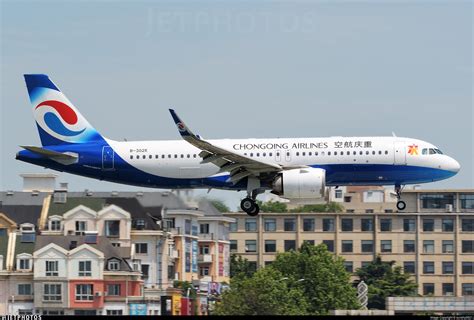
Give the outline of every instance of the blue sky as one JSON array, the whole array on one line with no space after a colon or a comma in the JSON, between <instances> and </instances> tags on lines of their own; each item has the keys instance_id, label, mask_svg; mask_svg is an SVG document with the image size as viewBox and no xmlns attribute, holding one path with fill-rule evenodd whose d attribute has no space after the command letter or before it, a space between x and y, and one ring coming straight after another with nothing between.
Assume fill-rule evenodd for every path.
<instances>
[{"instance_id":1,"label":"blue sky","mask_svg":"<svg viewBox=\"0 0 474 320\"><path fill-rule=\"evenodd\" d=\"M40 144L22 76L26 73L47 73L89 121L104 135L117 140L125 138L129 140L179 139L167 109L173 106L195 131L208 138L297 137L344 135L360 136L397 134L429 141L462 163L461 172L455 177L442 182L424 185L428 188L474 188L472 21L472 2L413 1L392 2L382 1L264 1L257 4L250 1L98 1L65 2L61 1L2 1L0 145L0 188L5 189L21 189L20 172L45 172L40 168L13 160L20 144ZM126 190L134 188L62 174L61 181L69 181L71 189ZM241 194L213 191L209 196L223 198L235 208Z\"/></svg>"}]
</instances>

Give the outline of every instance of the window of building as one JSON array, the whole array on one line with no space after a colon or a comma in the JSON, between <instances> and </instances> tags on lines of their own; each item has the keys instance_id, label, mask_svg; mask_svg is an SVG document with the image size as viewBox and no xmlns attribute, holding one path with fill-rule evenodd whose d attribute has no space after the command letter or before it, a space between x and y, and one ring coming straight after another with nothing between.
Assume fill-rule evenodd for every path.
<instances>
[{"instance_id":1,"label":"window of building","mask_svg":"<svg viewBox=\"0 0 474 320\"><path fill-rule=\"evenodd\" d=\"M404 264L404 271L405 273L409 273L414 274L415 272L415 262L413 261L405 261Z\"/></svg>"},{"instance_id":2,"label":"window of building","mask_svg":"<svg viewBox=\"0 0 474 320\"><path fill-rule=\"evenodd\" d=\"M387 213L393 213L393 209L385 209L384 212Z\"/></svg>"},{"instance_id":3,"label":"window of building","mask_svg":"<svg viewBox=\"0 0 474 320\"><path fill-rule=\"evenodd\" d=\"M315 229L315 219L313 218L304 218L303 221L303 231L314 231Z\"/></svg>"},{"instance_id":4,"label":"window of building","mask_svg":"<svg viewBox=\"0 0 474 320\"><path fill-rule=\"evenodd\" d=\"M467 261L462 262L462 274L474 274L474 262L469 261Z\"/></svg>"},{"instance_id":5,"label":"window of building","mask_svg":"<svg viewBox=\"0 0 474 320\"><path fill-rule=\"evenodd\" d=\"M42 315L64 315L64 311L62 310L42 310Z\"/></svg>"},{"instance_id":6,"label":"window of building","mask_svg":"<svg viewBox=\"0 0 474 320\"><path fill-rule=\"evenodd\" d=\"M380 230L383 231L391 231L392 225L392 219L380 219Z\"/></svg>"},{"instance_id":7,"label":"window of building","mask_svg":"<svg viewBox=\"0 0 474 320\"><path fill-rule=\"evenodd\" d=\"M373 231L374 229L373 224L374 226L374 220L371 218L364 218L362 219L361 220L361 231Z\"/></svg>"},{"instance_id":8,"label":"window of building","mask_svg":"<svg viewBox=\"0 0 474 320\"><path fill-rule=\"evenodd\" d=\"M119 284L108 284L107 287L107 295L110 296L120 296L121 294L121 285Z\"/></svg>"},{"instance_id":9,"label":"window of building","mask_svg":"<svg viewBox=\"0 0 474 320\"><path fill-rule=\"evenodd\" d=\"M209 234L209 224L207 223L203 224L200 224L200 233L203 234Z\"/></svg>"},{"instance_id":10,"label":"window of building","mask_svg":"<svg viewBox=\"0 0 474 320\"><path fill-rule=\"evenodd\" d=\"M362 261L361 264L361 268L364 268L371 264L371 261Z\"/></svg>"},{"instance_id":11,"label":"window of building","mask_svg":"<svg viewBox=\"0 0 474 320\"><path fill-rule=\"evenodd\" d=\"M23 258L19 259L19 270L30 270L30 259L28 258Z\"/></svg>"},{"instance_id":12,"label":"window of building","mask_svg":"<svg viewBox=\"0 0 474 320\"><path fill-rule=\"evenodd\" d=\"M353 231L353 219L348 218L344 218L342 219L341 220L341 230L344 231Z\"/></svg>"},{"instance_id":13,"label":"window of building","mask_svg":"<svg viewBox=\"0 0 474 320\"><path fill-rule=\"evenodd\" d=\"M424 283L423 286L423 295L434 295L435 289L435 284L433 283Z\"/></svg>"},{"instance_id":14,"label":"window of building","mask_svg":"<svg viewBox=\"0 0 474 320\"><path fill-rule=\"evenodd\" d=\"M238 251L238 247L237 240L230 240L230 252L236 252Z\"/></svg>"},{"instance_id":15,"label":"window of building","mask_svg":"<svg viewBox=\"0 0 474 320\"><path fill-rule=\"evenodd\" d=\"M265 252L269 253L272 252L276 252L276 241L274 240L265 240Z\"/></svg>"},{"instance_id":16,"label":"window of building","mask_svg":"<svg viewBox=\"0 0 474 320\"><path fill-rule=\"evenodd\" d=\"M123 315L123 311L120 309L106 309L106 314L109 315L115 316L119 316Z\"/></svg>"},{"instance_id":17,"label":"window of building","mask_svg":"<svg viewBox=\"0 0 474 320\"><path fill-rule=\"evenodd\" d=\"M35 241L36 234L33 232L22 232L21 237L21 243L34 243Z\"/></svg>"},{"instance_id":18,"label":"window of building","mask_svg":"<svg viewBox=\"0 0 474 320\"><path fill-rule=\"evenodd\" d=\"M442 264L442 273L445 274L453 274L454 272L454 262L450 261L443 261Z\"/></svg>"},{"instance_id":19,"label":"window of building","mask_svg":"<svg viewBox=\"0 0 474 320\"><path fill-rule=\"evenodd\" d=\"M45 261L45 264L46 276L57 276L59 275L58 270L58 261Z\"/></svg>"},{"instance_id":20,"label":"window of building","mask_svg":"<svg viewBox=\"0 0 474 320\"><path fill-rule=\"evenodd\" d=\"M405 232L414 232L416 228L416 220L412 218L406 218L408 219L403 219L403 228Z\"/></svg>"},{"instance_id":21,"label":"window of building","mask_svg":"<svg viewBox=\"0 0 474 320\"><path fill-rule=\"evenodd\" d=\"M246 240L245 243L245 252L257 252L257 249L256 240Z\"/></svg>"},{"instance_id":22,"label":"window of building","mask_svg":"<svg viewBox=\"0 0 474 320\"><path fill-rule=\"evenodd\" d=\"M404 253L406 253L415 252L416 248L415 245L415 241L413 240L404 240Z\"/></svg>"},{"instance_id":23,"label":"window of building","mask_svg":"<svg viewBox=\"0 0 474 320\"><path fill-rule=\"evenodd\" d=\"M146 243L135 243L135 253L138 254L147 254L148 252L148 244Z\"/></svg>"},{"instance_id":24,"label":"window of building","mask_svg":"<svg viewBox=\"0 0 474 320\"><path fill-rule=\"evenodd\" d=\"M474 209L474 194L462 194L459 196L460 200L460 204L462 209Z\"/></svg>"},{"instance_id":25,"label":"window of building","mask_svg":"<svg viewBox=\"0 0 474 320\"><path fill-rule=\"evenodd\" d=\"M374 248L373 244L373 240L362 240L361 243L361 251L365 253L370 252L368 253L373 252Z\"/></svg>"},{"instance_id":26,"label":"window of building","mask_svg":"<svg viewBox=\"0 0 474 320\"><path fill-rule=\"evenodd\" d=\"M351 261L344 261L344 266L346 271L350 273L354 272L353 271L353 262Z\"/></svg>"},{"instance_id":27,"label":"window of building","mask_svg":"<svg viewBox=\"0 0 474 320\"><path fill-rule=\"evenodd\" d=\"M92 275L91 268L91 261L79 261L79 276L90 276Z\"/></svg>"},{"instance_id":28,"label":"window of building","mask_svg":"<svg viewBox=\"0 0 474 320\"><path fill-rule=\"evenodd\" d=\"M51 284L47 283L43 285L43 301L61 301L62 299L61 288L61 284Z\"/></svg>"},{"instance_id":29,"label":"window of building","mask_svg":"<svg viewBox=\"0 0 474 320\"><path fill-rule=\"evenodd\" d=\"M384 253L392 252L392 241L390 240L381 240L381 252L386 252Z\"/></svg>"},{"instance_id":30,"label":"window of building","mask_svg":"<svg viewBox=\"0 0 474 320\"><path fill-rule=\"evenodd\" d=\"M84 235L84 232L87 231L87 222L85 221L76 221L75 224L75 234L78 235Z\"/></svg>"},{"instance_id":31,"label":"window of building","mask_svg":"<svg viewBox=\"0 0 474 320\"><path fill-rule=\"evenodd\" d=\"M453 240L442 240L442 252L445 253L453 253L454 251L454 244Z\"/></svg>"},{"instance_id":32,"label":"window of building","mask_svg":"<svg viewBox=\"0 0 474 320\"><path fill-rule=\"evenodd\" d=\"M445 232L453 232L454 230L454 220L452 219L442 219L442 231Z\"/></svg>"},{"instance_id":33,"label":"window of building","mask_svg":"<svg viewBox=\"0 0 474 320\"><path fill-rule=\"evenodd\" d=\"M423 231L426 232L430 232L434 231L434 219L423 219Z\"/></svg>"},{"instance_id":34,"label":"window of building","mask_svg":"<svg viewBox=\"0 0 474 320\"><path fill-rule=\"evenodd\" d=\"M323 231L328 232L333 232L334 230L334 219L332 218L327 218L323 219Z\"/></svg>"},{"instance_id":35,"label":"window of building","mask_svg":"<svg viewBox=\"0 0 474 320\"><path fill-rule=\"evenodd\" d=\"M434 274L434 262L430 261L424 261L423 264L423 273L426 274Z\"/></svg>"},{"instance_id":36,"label":"window of building","mask_svg":"<svg viewBox=\"0 0 474 320\"><path fill-rule=\"evenodd\" d=\"M463 283L462 286L462 295L465 296L470 296L474 295L474 283Z\"/></svg>"},{"instance_id":37,"label":"window of building","mask_svg":"<svg viewBox=\"0 0 474 320\"><path fill-rule=\"evenodd\" d=\"M442 286L442 295L445 296L453 296L454 294L454 284L452 283L443 283Z\"/></svg>"},{"instance_id":38,"label":"window of building","mask_svg":"<svg viewBox=\"0 0 474 320\"><path fill-rule=\"evenodd\" d=\"M210 249L209 245L201 245L199 248L199 252L201 255L210 254Z\"/></svg>"},{"instance_id":39,"label":"window of building","mask_svg":"<svg viewBox=\"0 0 474 320\"><path fill-rule=\"evenodd\" d=\"M109 260L108 265L108 270L115 271L120 269L120 262L118 260L112 259L114 260Z\"/></svg>"},{"instance_id":40,"label":"window of building","mask_svg":"<svg viewBox=\"0 0 474 320\"><path fill-rule=\"evenodd\" d=\"M255 261L249 261L248 264L249 270L252 274L253 273L257 270L257 262Z\"/></svg>"},{"instance_id":41,"label":"window of building","mask_svg":"<svg viewBox=\"0 0 474 320\"><path fill-rule=\"evenodd\" d=\"M346 209L346 213L355 213L355 210L353 209Z\"/></svg>"},{"instance_id":42,"label":"window of building","mask_svg":"<svg viewBox=\"0 0 474 320\"><path fill-rule=\"evenodd\" d=\"M253 232L257 231L257 222L255 218L246 218L245 221L245 231L248 231Z\"/></svg>"},{"instance_id":43,"label":"window of building","mask_svg":"<svg viewBox=\"0 0 474 320\"><path fill-rule=\"evenodd\" d=\"M23 315L33 315L33 310L31 309L18 309L18 315L22 316Z\"/></svg>"},{"instance_id":44,"label":"window of building","mask_svg":"<svg viewBox=\"0 0 474 320\"><path fill-rule=\"evenodd\" d=\"M462 240L462 253L474 253L474 240Z\"/></svg>"},{"instance_id":45,"label":"window of building","mask_svg":"<svg viewBox=\"0 0 474 320\"><path fill-rule=\"evenodd\" d=\"M146 264L141 264L141 271L143 279L146 280L149 278L149 273L150 265Z\"/></svg>"},{"instance_id":46,"label":"window of building","mask_svg":"<svg viewBox=\"0 0 474 320\"><path fill-rule=\"evenodd\" d=\"M424 240L423 243L423 253L434 253L434 240Z\"/></svg>"},{"instance_id":47,"label":"window of building","mask_svg":"<svg viewBox=\"0 0 474 320\"><path fill-rule=\"evenodd\" d=\"M18 295L32 295L32 285L30 284L18 284Z\"/></svg>"},{"instance_id":48,"label":"window of building","mask_svg":"<svg viewBox=\"0 0 474 320\"><path fill-rule=\"evenodd\" d=\"M105 235L108 237L119 237L120 235L120 220L107 220L109 221L105 221Z\"/></svg>"},{"instance_id":49,"label":"window of building","mask_svg":"<svg viewBox=\"0 0 474 320\"><path fill-rule=\"evenodd\" d=\"M284 219L284 231L294 231L296 230L295 225L295 219L293 218L288 218Z\"/></svg>"},{"instance_id":50,"label":"window of building","mask_svg":"<svg viewBox=\"0 0 474 320\"><path fill-rule=\"evenodd\" d=\"M296 241L294 240L284 240L284 248L285 252L287 252L291 250L296 250Z\"/></svg>"},{"instance_id":51,"label":"window of building","mask_svg":"<svg viewBox=\"0 0 474 320\"><path fill-rule=\"evenodd\" d=\"M342 198L342 190L340 189L336 189L335 192L335 198L338 199Z\"/></svg>"},{"instance_id":52,"label":"window of building","mask_svg":"<svg viewBox=\"0 0 474 320\"><path fill-rule=\"evenodd\" d=\"M465 232L473 232L474 230L474 219L462 219L462 231Z\"/></svg>"},{"instance_id":53,"label":"window of building","mask_svg":"<svg viewBox=\"0 0 474 320\"><path fill-rule=\"evenodd\" d=\"M232 222L234 223L230 223L229 226L229 231L232 232L237 232L238 228L238 226L237 222Z\"/></svg>"},{"instance_id":54,"label":"window of building","mask_svg":"<svg viewBox=\"0 0 474 320\"><path fill-rule=\"evenodd\" d=\"M265 218L264 221L264 227L265 231L276 231L276 219L274 218Z\"/></svg>"},{"instance_id":55,"label":"window of building","mask_svg":"<svg viewBox=\"0 0 474 320\"><path fill-rule=\"evenodd\" d=\"M342 252L348 252L346 253L353 252L353 241L351 240L342 240Z\"/></svg>"},{"instance_id":56,"label":"window of building","mask_svg":"<svg viewBox=\"0 0 474 320\"><path fill-rule=\"evenodd\" d=\"M351 202L351 196L345 196L344 198L344 202L348 203Z\"/></svg>"},{"instance_id":57,"label":"window of building","mask_svg":"<svg viewBox=\"0 0 474 320\"><path fill-rule=\"evenodd\" d=\"M208 276L210 275L209 268L210 267L205 266L207 267L200 267L199 270L200 276Z\"/></svg>"},{"instance_id":58,"label":"window of building","mask_svg":"<svg viewBox=\"0 0 474 320\"><path fill-rule=\"evenodd\" d=\"M322 243L326 245L329 252L334 252L334 240L323 240Z\"/></svg>"},{"instance_id":59,"label":"window of building","mask_svg":"<svg viewBox=\"0 0 474 320\"><path fill-rule=\"evenodd\" d=\"M78 301L92 301L93 299L93 285L91 284L77 284L76 287L75 300Z\"/></svg>"},{"instance_id":60,"label":"window of building","mask_svg":"<svg viewBox=\"0 0 474 320\"><path fill-rule=\"evenodd\" d=\"M303 240L303 243L307 243L311 245L315 245L315 240Z\"/></svg>"},{"instance_id":61,"label":"window of building","mask_svg":"<svg viewBox=\"0 0 474 320\"><path fill-rule=\"evenodd\" d=\"M141 269L141 260L139 259L133 259L132 262L133 271L140 271Z\"/></svg>"},{"instance_id":62,"label":"window of building","mask_svg":"<svg viewBox=\"0 0 474 320\"><path fill-rule=\"evenodd\" d=\"M269 266L274 262L272 261L265 261L264 264L265 266Z\"/></svg>"},{"instance_id":63,"label":"window of building","mask_svg":"<svg viewBox=\"0 0 474 320\"><path fill-rule=\"evenodd\" d=\"M61 229L61 221L59 220L52 220L51 219L50 224L51 231L60 231Z\"/></svg>"},{"instance_id":64,"label":"window of building","mask_svg":"<svg viewBox=\"0 0 474 320\"><path fill-rule=\"evenodd\" d=\"M423 209L445 209L447 204L453 205L454 208L455 203L454 199L454 195L450 194L422 194L420 197Z\"/></svg>"}]
</instances>

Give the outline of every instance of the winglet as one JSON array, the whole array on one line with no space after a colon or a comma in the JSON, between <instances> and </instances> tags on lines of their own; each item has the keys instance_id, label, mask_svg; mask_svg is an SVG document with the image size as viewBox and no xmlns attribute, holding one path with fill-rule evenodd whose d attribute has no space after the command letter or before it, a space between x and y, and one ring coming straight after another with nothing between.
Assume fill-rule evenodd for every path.
<instances>
[{"instance_id":1,"label":"winglet","mask_svg":"<svg viewBox=\"0 0 474 320\"><path fill-rule=\"evenodd\" d=\"M177 127L180 134L183 138L190 136L191 136L195 137L199 139L199 137L196 137L192 131L186 126L182 120L181 120L173 109L169 109L169 110L174 121Z\"/></svg>"}]
</instances>

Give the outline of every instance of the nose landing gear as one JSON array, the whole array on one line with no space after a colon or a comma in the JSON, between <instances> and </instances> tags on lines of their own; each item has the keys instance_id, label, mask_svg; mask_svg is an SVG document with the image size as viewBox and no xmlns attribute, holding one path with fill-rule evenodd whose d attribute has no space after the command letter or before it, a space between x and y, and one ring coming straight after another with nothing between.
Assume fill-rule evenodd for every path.
<instances>
[{"instance_id":1,"label":"nose landing gear","mask_svg":"<svg viewBox=\"0 0 474 320\"><path fill-rule=\"evenodd\" d=\"M406 203L403 201L401 199L400 201L403 188L399 185L395 185L395 191L397 196L397 200L398 200L396 205L398 210L401 211L403 211L406 207Z\"/></svg>"}]
</instances>

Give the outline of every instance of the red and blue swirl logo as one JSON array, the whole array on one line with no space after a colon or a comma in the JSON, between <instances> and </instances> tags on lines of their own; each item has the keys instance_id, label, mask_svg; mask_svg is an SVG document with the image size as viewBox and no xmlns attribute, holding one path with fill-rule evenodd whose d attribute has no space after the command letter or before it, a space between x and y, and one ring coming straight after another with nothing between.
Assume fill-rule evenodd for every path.
<instances>
[{"instance_id":1,"label":"red and blue swirl logo","mask_svg":"<svg viewBox=\"0 0 474 320\"><path fill-rule=\"evenodd\" d=\"M44 101L37 105L35 109L42 107L48 107L52 108L57 111L61 118L58 117L55 113L51 112L44 112L44 122L51 130L60 135L69 137L76 136L80 134L86 130L86 128L77 131L71 130L65 126L64 122L72 126L78 124L78 118L76 113L71 107L64 103L59 101L53 100Z\"/></svg>"}]
</instances>

